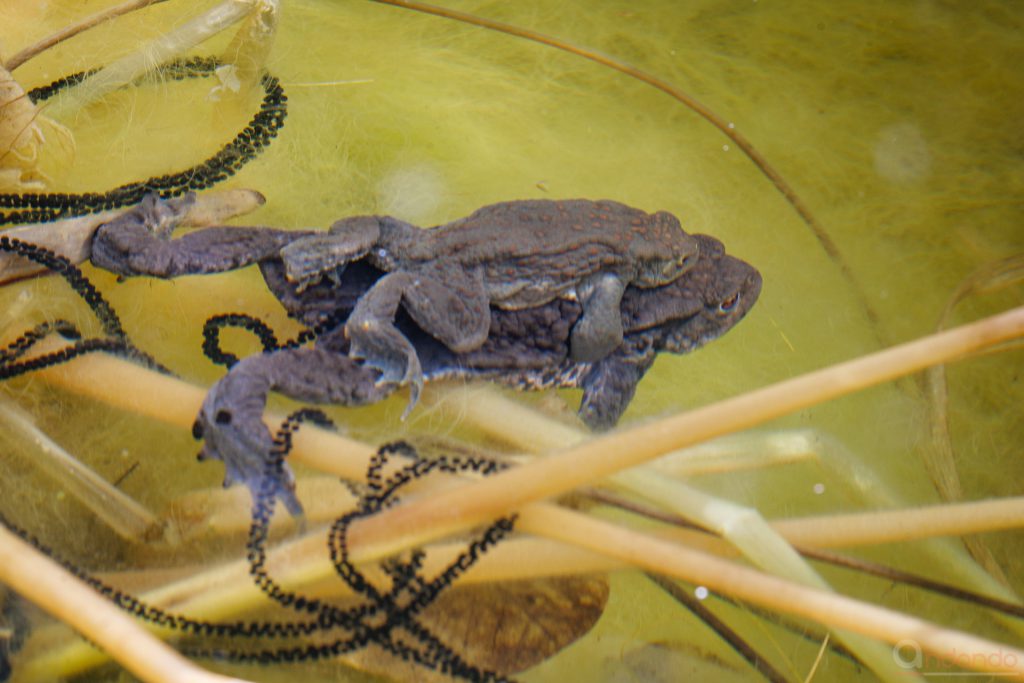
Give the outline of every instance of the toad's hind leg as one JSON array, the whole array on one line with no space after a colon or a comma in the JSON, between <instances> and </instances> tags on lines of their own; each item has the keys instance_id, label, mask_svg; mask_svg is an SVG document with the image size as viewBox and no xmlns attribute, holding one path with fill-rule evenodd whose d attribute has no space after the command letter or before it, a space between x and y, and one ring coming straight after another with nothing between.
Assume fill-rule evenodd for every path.
<instances>
[{"instance_id":1,"label":"toad's hind leg","mask_svg":"<svg viewBox=\"0 0 1024 683\"><path fill-rule=\"evenodd\" d=\"M345 327L351 345L350 354L381 372L380 383L409 384L411 389L410 402L405 414L416 404L423 382L422 369L415 349L409 341L393 324L399 306L404 299L407 312L422 329L459 353L479 347L486 340L490 323L488 303L480 277L455 269L443 273L438 269L422 269L414 271L395 271L380 280L359 300Z\"/></svg>"},{"instance_id":2,"label":"toad's hind leg","mask_svg":"<svg viewBox=\"0 0 1024 683\"><path fill-rule=\"evenodd\" d=\"M607 273L594 276L580 283L577 288L579 299L583 307L583 314L572 330L570 341L571 359L577 362L595 362L606 356L622 343L624 333L621 318L620 305L625 288L622 279L616 275Z\"/></svg>"}]
</instances>

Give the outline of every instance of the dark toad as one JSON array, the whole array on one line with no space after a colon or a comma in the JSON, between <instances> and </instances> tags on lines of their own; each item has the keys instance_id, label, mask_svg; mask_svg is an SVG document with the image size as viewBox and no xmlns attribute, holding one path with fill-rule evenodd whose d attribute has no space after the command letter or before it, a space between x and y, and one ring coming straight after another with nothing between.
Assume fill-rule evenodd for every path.
<instances>
[{"instance_id":1,"label":"dark toad","mask_svg":"<svg viewBox=\"0 0 1024 683\"><path fill-rule=\"evenodd\" d=\"M693 236L701 257L691 269L665 286L643 288L630 285L622 295L617 316L624 338L610 353L594 361L578 361L572 355L572 331L585 314L582 302L559 297L539 306L517 309L489 308L489 334L480 347L459 354L424 330L406 310L400 308L395 319L396 331L408 340L421 363L425 379L458 378L490 379L521 388L578 387L584 390L579 416L593 429L613 427L630 401L637 384L660 350L684 354L720 336L741 319L757 299L761 284L759 273L745 262L725 254L720 242L705 235ZM131 220L122 219L116 230L99 229L93 244L93 263L124 275L149 274L168 277L199 272L217 272L257 262L268 285L292 316L310 327L345 318L386 274L367 258L338 265L317 282L297 282L290 279L279 251L297 237L313 234L257 228L218 227L199 230L170 241L158 236L168 231L161 213L175 208L152 201ZM225 485L241 481L255 491L262 477L272 441L261 419L268 392L274 389L297 400L355 406L379 401L394 391L396 385L380 383L378 370L349 358L350 344L342 326L322 335L312 348L286 349L245 358L212 387L196 420L195 435L205 440L203 456L226 462ZM275 491L292 513L301 511L288 469Z\"/></svg>"},{"instance_id":2,"label":"dark toad","mask_svg":"<svg viewBox=\"0 0 1024 683\"><path fill-rule=\"evenodd\" d=\"M667 212L647 213L612 201L574 200L509 201L486 206L461 219L426 230L387 216L360 216L343 219L333 224L328 233L302 237L281 250L288 279L303 288L352 261L363 259L386 273L360 300L345 325L352 356L381 371L379 382L411 385L409 410L415 404L424 375L413 345L392 323L401 306L422 329L459 354L479 348L489 336L491 307L514 310L539 306L560 297L580 300L583 312L570 337L570 357L579 362L597 361L620 344L623 334L618 315L620 298L628 285L645 288L668 284L690 268L698 256L697 242L683 231L677 219Z\"/></svg>"}]
</instances>

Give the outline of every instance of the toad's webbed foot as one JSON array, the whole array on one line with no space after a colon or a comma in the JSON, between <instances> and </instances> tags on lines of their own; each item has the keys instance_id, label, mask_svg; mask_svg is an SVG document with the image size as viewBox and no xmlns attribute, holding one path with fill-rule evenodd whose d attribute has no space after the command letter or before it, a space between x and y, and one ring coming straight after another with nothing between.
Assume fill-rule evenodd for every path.
<instances>
[{"instance_id":1,"label":"toad's webbed foot","mask_svg":"<svg viewBox=\"0 0 1024 683\"><path fill-rule=\"evenodd\" d=\"M281 500L292 515L302 515L302 507L296 496L294 477L287 464L274 462L274 442L262 419L268 393L272 388L296 400L354 406L376 402L387 396L388 390L377 386L375 372L344 355L314 348L310 349L289 349L249 357L238 363L209 390L193 428L193 436L205 440L200 459L220 459L225 465L224 487L237 483L244 483L256 498L265 479L269 477L273 497Z\"/></svg>"},{"instance_id":2,"label":"toad's webbed foot","mask_svg":"<svg viewBox=\"0 0 1024 683\"><path fill-rule=\"evenodd\" d=\"M586 425L596 431L604 431L614 427L629 404L634 395L640 379L653 362L654 356L653 352L648 355L630 359L618 353L609 356L594 364L582 381L583 397L579 410L579 415Z\"/></svg>"},{"instance_id":3,"label":"toad's webbed foot","mask_svg":"<svg viewBox=\"0 0 1024 683\"><path fill-rule=\"evenodd\" d=\"M573 328L570 339L571 359L577 362L595 362L605 357L622 343L624 333L621 316L620 305L625 288L622 279L613 274L600 274L580 283L577 288L578 296L583 308L583 314Z\"/></svg>"},{"instance_id":4,"label":"toad's webbed foot","mask_svg":"<svg viewBox=\"0 0 1024 683\"><path fill-rule=\"evenodd\" d=\"M292 516L302 515L303 510L295 494L295 483L292 471L285 463L276 468L271 461L274 443L269 431L262 421L263 410L270 387L269 378L252 363L246 364L247 359L238 364L209 390L193 427L193 436L205 440L199 456L200 461L212 459L223 461L225 468L223 485L226 489L236 483L246 484L256 500L266 477L272 481L272 499L280 498Z\"/></svg>"},{"instance_id":5,"label":"toad's webbed foot","mask_svg":"<svg viewBox=\"0 0 1024 683\"><path fill-rule=\"evenodd\" d=\"M259 228L217 226L197 230L171 240L171 233L181 222L196 198L190 193L184 197L162 201L156 194L147 195L136 208L99 227L94 235L91 248L91 261L95 265L123 276L147 275L168 278L184 275L221 272L245 266L277 254L286 244L312 233Z\"/></svg>"}]
</instances>

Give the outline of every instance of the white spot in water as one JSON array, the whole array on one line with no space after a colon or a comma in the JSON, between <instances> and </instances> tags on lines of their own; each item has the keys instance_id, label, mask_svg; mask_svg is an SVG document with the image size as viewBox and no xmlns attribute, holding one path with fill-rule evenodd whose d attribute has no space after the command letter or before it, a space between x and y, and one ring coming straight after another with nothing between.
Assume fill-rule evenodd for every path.
<instances>
[{"instance_id":1,"label":"white spot in water","mask_svg":"<svg viewBox=\"0 0 1024 683\"><path fill-rule=\"evenodd\" d=\"M696 586L694 593L695 597L699 600L703 600L707 598L709 594L709 592L707 588L703 586Z\"/></svg>"},{"instance_id":2,"label":"white spot in water","mask_svg":"<svg viewBox=\"0 0 1024 683\"><path fill-rule=\"evenodd\" d=\"M447 196L447 185L440 171L434 165L426 163L417 163L394 168L378 182L376 193L381 212L417 224L423 224L435 219L435 213Z\"/></svg>"},{"instance_id":3,"label":"white spot in water","mask_svg":"<svg viewBox=\"0 0 1024 683\"><path fill-rule=\"evenodd\" d=\"M821 482L814 484L813 489L812 487L813 492L817 495L822 495L825 491L825 485Z\"/></svg>"},{"instance_id":4,"label":"white spot in water","mask_svg":"<svg viewBox=\"0 0 1024 683\"><path fill-rule=\"evenodd\" d=\"M728 128L731 129L735 129L735 125L733 122L729 122L728 124Z\"/></svg>"},{"instance_id":5,"label":"white spot in water","mask_svg":"<svg viewBox=\"0 0 1024 683\"><path fill-rule=\"evenodd\" d=\"M928 176L932 165L930 146L919 128L914 124L906 122L884 126L879 132L873 148L875 171L883 179L896 183L908 183L920 180Z\"/></svg>"},{"instance_id":6,"label":"white spot in water","mask_svg":"<svg viewBox=\"0 0 1024 683\"><path fill-rule=\"evenodd\" d=\"M730 148L728 144L722 146L723 151L728 152Z\"/></svg>"}]
</instances>

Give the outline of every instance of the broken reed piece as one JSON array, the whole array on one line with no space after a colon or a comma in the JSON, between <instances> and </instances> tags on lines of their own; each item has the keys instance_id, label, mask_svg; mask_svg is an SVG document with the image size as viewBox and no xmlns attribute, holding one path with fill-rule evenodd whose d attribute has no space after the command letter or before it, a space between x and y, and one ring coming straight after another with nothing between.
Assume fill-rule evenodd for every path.
<instances>
[{"instance_id":1,"label":"broken reed piece","mask_svg":"<svg viewBox=\"0 0 1024 683\"><path fill-rule=\"evenodd\" d=\"M244 20L254 12L277 12L279 0L226 0L211 9L179 26L169 30L158 38L90 75L50 107L48 113L57 119L61 119L124 86L152 70L154 66L167 62ZM272 33L263 37L268 42L273 38ZM246 55L257 53L254 47ZM250 28L243 23L242 31Z\"/></svg>"},{"instance_id":2,"label":"broken reed piece","mask_svg":"<svg viewBox=\"0 0 1024 683\"><path fill-rule=\"evenodd\" d=\"M76 500L121 537L134 543L154 542L164 531L163 523L143 506L114 486L63 448L35 425L30 417L8 399L0 396L0 426L9 449L16 444L22 448L10 450L30 454L31 461L27 465L52 480L58 490Z\"/></svg>"}]
</instances>

